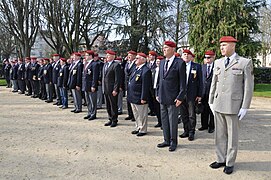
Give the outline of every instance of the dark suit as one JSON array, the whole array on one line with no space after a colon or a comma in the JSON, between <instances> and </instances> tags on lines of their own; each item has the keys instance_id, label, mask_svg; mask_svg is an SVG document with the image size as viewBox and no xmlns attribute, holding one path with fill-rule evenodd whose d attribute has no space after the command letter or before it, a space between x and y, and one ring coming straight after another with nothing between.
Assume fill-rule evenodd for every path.
<instances>
[{"instance_id":1,"label":"dark suit","mask_svg":"<svg viewBox=\"0 0 271 180\"><path fill-rule=\"evenodd\" d=\"M39 89L39 83L37 77L38 79L38 73L40 65L36 63L31 63L30 79L31 88L32 88L34 95L34 97L38 97Z\"/></svg>"},{"instance_id":2,"label":"dark suit","mask_svg":"<svg viewBox=\"0 0 271 180\"><path fill-rule=\"evenodd\" d=\"M202 75L203 83L202 98L202 102L204 109L202 113L201 114L201 122L202 128L206 128L207 129L212 130L215 128L214 125L214 116L210 108L208 103L209 97L210 88L212 80L213 72L214 63L210 68L210 72L211 73L207 74L207 64L203 64L205 65L202 65Z\"/></svg>"},{"instance_id":3,"label":"dark suit","mask_svg":"<svg viewBox=\"0 0 271 180\"><path fill-rule=\"evenodd\" d=\"M61 67L60 62L60 60L57 60L59 61L53 63L52 65L53 69L52 74L52 83L54 84L54 88L56 95L57 103L60 104L61 104L60 90L58 86L57 87L58 81L59 71Z\"/></svg>"},{"instance_id":4,"label":"dark suit","mask_svg":"<svg viewBox=\"0 0 271 180\"><path fill-rule=\"evenodd\" d=\"M38 76L39 82L39 88L40 86L39 94L39 98L43 100L45 100L47 96L46 93L46 86L44 82L44 71L43 73L44 67L46 65L41 65L39 68Z\"/></svg>"},{"instance_id":5,"label":"dark suit","mask_svg":"<svg viewBox=\"0 0 271 180\"><path fill-rule=\"evenodd\" d=\"M13 91L18 91L18 87L19 89L18 84L18 73L17 75L18 67L19 67L17 63L15 64L11 67L10 74L11 79L13 88Z\"/></svg>"},{"instance_id":6,"label":"dark suit","mask_svg":"<svg viewBox=\"0 0 271 180\"><path fill-rule=\"evenodd\" d=\"M75 111L82 111L82 100L81 89L79 90L76 89L76 85L77 86L81 88L82 88L82 73L84 66L83 64L79 59L78 62L75 62L73 63L69 73L69 77L68 84L69 87L72 91L74 103L75 109Z\"/></svg>"},{"instance_id":7,"label":"dark suit","mask_svg":"<svg viewBox=\"0 0 271 180\"><path fill-rule=\"evenodd\" d=\"M99 64L93 60L90 61L92 62L86 62L86 67L84 67L83 74L82 87L82 91L84 91L88 109L88 117L92 117L96 118L97 106L97 92L98 88L99 72ZM92 93L91 88L95 88L95 92L93 92Z\"/></svg>"},{"instance_id":8,"label":"dark suit","mask_svg":"<svg viewBox=\"0 0 271 180\"><path fill-rule=\"evenodd\" d=\"M127 62L125 65L124 74L125 72L125 85L127 89L128 85L128 82L131 75L134 70L135 70L136 66L134 62L133 61L131 66L130 63ZM133 112L131 106L131 105L128 99L127 100L127 106L128 116L132 118L134 118Z\"/></svg>"},{"instance_id":9,"label":"dark suit","mask_svg":"<svg viewBox=\"0 0 271 180\"><path fill-rule=\"evenodd\" d=\"M30 74L31 76L31 63L30 62L26 64L25 65L25 80L26 86L28 90L28 95L32 95L32 89L30 81L31 79Z\"/></svg>"},{"instance_id":10,"label":"dark suit","mask_svg":"<svg viewBox=\"0 0 271 180\"><path fill-rule=\"evenodd\" d=\"M47 97L47 101L51 101L53 100L52 95L53 91L52 93L53 89L52 78L52 66L49 62L47 65L44 65L43 72L44 81L46 88Z\"/></svg>"},{"instance_id":11,"label":"dark suit","mask_svg":"<svg viewBox=\"0 0 271 180\"><path fill-rule=\"evenodd\" d=\"M201 65L193 62L191 62L190 70L189 72L187 84L187 94L184 102L182 103L181 108L181 113L182 119L184 126L184 132L188 134L188 133L194 135L195 132L196 120L195 103L196 97L201 97L202 95L202 72Z\"/></svg>"},{"instance_id":12,"label":"dark suit","mask_svg":"<svg viewBox=\"0 0 271 180\"><path fill-rule=\"evenodd\" d=\"M176 103L175 100L177 99L181 101L185 100L186 90L186 65L182 59L175 57L170 67L165 72L165 65L166 61L161 61L159 69L159 82L157 92L161 108L161 118L163 130L164 139L165 143L169 144L176 147L178 142L177 136L178 130L178 119L179 107L176 107Z\"/></svg>"},{"instance_id":13,"label":"dark suit","mask_svg":"<svg viewBox=\"0 0 271 180\"><path fill-rule=\"evenodd\" d=\"M26 87L24 79L25 71L25 66L22 62L22 64L19 64L17 73L18 77L18 82L19 88L21 92L21 93L25 93Z\"/></svg>"},{"instance_id":14,"label":"dark suit","mask_svg":"<svg viewBox=\"0 0 271 180\"><path fill-rule=\"evenodd\" d=\"M98 60L99 61L96 61L99 66L99 75L98 84L97 99L97 108L102 108L103 100L102 84L102 75L104 63L102 61Z\"/></svg>"},{"instance_id":15,"label":"dark suit","mask_svg":"<svg viewBox=\"0 0 271 180\"><path fill-rule=\"evenodd\" d=\"M157 114L154 112L158 111L155 109L155 104L154 91L153 86L151 86L150 90L149 94L150 92L149 99L149 104L150 114ZM156 61L156 60L154 60L152 64L149 62L147 63L147 67L149 67L153 73L154 70L155 72L156 66L157 68Z\"/></svg>"},{"instance_id":16,"label":"dark suit","mask_svg":"<svg viewBox=\"0 0 271 180\"><path fill-rule=\"evenodd\" d=\"M7 84L7 87L11 87L10 78L10 73L11 65L9 64L5 64L4 69L4 76L6 80Z\"/></svg>"},{"instance_id":17,"label":"dark suit","mask_svg":"<svg viewBox=\"0 0 271 180\"><path fill-rule=\"evenodd\" d=\"M103 70L103 77L102 84L103 92L105 96L106 105L108 114L109 116L109 120L116 123L118 118L118 109L117 105L118 101L118 95L114 96L112 94L113 91L119 92L120 82L120 66L118 62L113 61L106 71L106 67L107 65L105 63Z\"/></svg>"},{"instance_id":18,"label":"dark suit","mask_svg":"<svg viewBox=\"0 0 271 180\"><path fill-rule=\"evenodd\" d=\"M57 85L60 91L60 96L62 107L68 107L68 93L67 88L68 84L69 72L69 67L66 63L65 65L60 66L60 69L58 73Z\"/></svg>"}]
</instances>

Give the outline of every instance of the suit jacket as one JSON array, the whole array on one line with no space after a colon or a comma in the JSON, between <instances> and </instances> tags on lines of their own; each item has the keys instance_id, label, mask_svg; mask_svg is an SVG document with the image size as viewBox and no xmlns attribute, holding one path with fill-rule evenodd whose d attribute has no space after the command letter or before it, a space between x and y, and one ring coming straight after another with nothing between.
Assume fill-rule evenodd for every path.
<instances>
[{"instance_id":1,"label":"suit jacket","mask_svg":"<svg viewBox=\"0 0 271 180\"><path fill-rule=\"evenodd\" d=\"M104 65L103 72L103 76L102 85L104 94L110 94L114 91L119 92L120 82L120 64L116 62L114 60L108 68L106 72L105 73L105 69L106 65Z\"/></svg>"},{"instance_id":2,"label":"suit jacket","mask_svg":"<svg viewBox=\"0 0 271 180\"><path fill-rule=\"evenodd\" d=\"M92 87L96 89L95 91L97 91L98 87L99 73L99 64L93 60L92 61L90 64L89 63L85 69L84 67L82 81L82 91L86 91L90 92Z\"/></svg>"},{"instance_id":3,"label":"suit jacket","mask_svg":"<svg viewBox=\"0 0 271 180\"><path fill-rule=\"evenodd\" d=\"M27 63L29 64L25 64L25 79L29 80L32 78L30 76L32 75L31 70L31 63Z\"/></svg>"},{"instance_id":4,"label":"suit jacket","mask_svg":"<svg viewBox=\"0 0 271 180\"><path fill-rule=\"evenodd\" d=\"M213 72L214 62L213 65L208 76L207 75L207 64L203 64L202 67L202 80L203 78L202 83L203 81L202 95L203 97L207 97L208 98L209 96L210 88L212 80Z\"/></svg>"},{"instance_id":5,"label":"suit jacket","mask_svg":"<svg viewBox=\"0 0 271 180\"><path fill-rule=\"evenodd\" d=\"M24 80L25 69L25 65L22 63L23 64L19 64L18 67L17 76L18 74L18 80Z\"/></svg>"},{"instance_id":6,"label":"suit jacket","mask_svg":"<svg viewBox=\"0 0 271 180\"><path fill-rule=\"evenodd\" d=\"M40 81L44 81L44 76L43 72L44 68L45 65L43 65L39 67L38 78L40 78Z\"/></svg>"},{"instance_id":7,"label":"suit jacket","mask_svg":"<svg viewBox=\"0 0 271 180\"><path fill-rule=\"evenodd\" d=\"M43 70L44 83L47 84L52 83L52 66L49 62L46 66L45 64Z\"/></svg>"},{"instance_id":8,"label":"suit jacket","mask_svg":"<svg viewBox=\"0 0 271 180\"><path fill-rule=\"evenodd\" d=\"M19 67L18 64L14 64L11 68L10 70L10 74L11 80L17 80L18 78L18 73L17 75L18 67Z\"/></svg>"},{"instance_id":9,"label":"suit jacket","mask_svg":"<svg viewBox=\"0 0 271 180\"><path fill-rule=\"evenodd\" d=\"M125 76L125 85L126 89L128 86L128 82L130 77L132 73L135 69L136 67L135 62L132 63L131 67L128 67L131 65L127 62L126 62L124 70Z\"/></svg>"},{"instance_id":10,"label":"suit jacket","mask_svg":"<svg viewBox=\"0 0 271 180\"><path fill-rule=\"evenodd\" d=\"M60 65L60 69L58 73L60 73L56 76L58 76L57 85L59 87L63 87L67 88L67 86L69 75L69 67L66 63L63 67L61 66Z\"/></svg>"},{"instance_id":11,"label":"suit jacket","mask_svg":"<svg viewBox=\"0 0 271 180\"><path fill-rule=\"evenodd\" d=\"M84 67L83 63L79 60L80 61L73 65L72 66L70 70L69 75L68 85L70 89L75 89L76 87L77 86L82 87L82 72Z\"/></svg>"},{"instance_id":12,"label":"suit jacket","mask_svg":"<svg viewBox=\"0 0 271 180\"><path fill-rule=\"evenodd\" d=\"M127 95L128 101L131 103L137 104L141 104L141 100L143 100L148 101L150 93L149 93L151 85L151 71L147 66L146 64L139 69L134 71L130 77L128 84Z\"/></svg>"},{"instance_id":13,"label":"suit jacket","mask_svg":"<svg viewBox=\"0 0 271 180\"><path fill-rule=\"evenodd\" d=\"M201 65L193 62L191 62L190 72L189 75L187 85L187 92L186 99L189 101L195 101L196 97L202 97L202 70Z\"/></svg>"},{"instance_id":14,"label":"suit jacket","mask_svg":"<svg viewBox=\"0 0 271 180\"><path fill-rule=\"evenodd\" d=\"M186 66L185 62L181 59L175 57L173 61L166 74L164 74L164 71L165 61L161 61L160 63L159 72L159 78L157 90L157 94L159 98L159 102L162 104L167 105L174 105L175 103L175 99L181 100L182 102L185 98L186 94Z\"/></svg>"},{"instance_id":15,"label":"suit jacket","mask_svg":"<svg viewBox=\"0 0 271 180\"><path fill-rule=\"evenodd\" d=\"M214 76L213 74L209 98L209 104L213 104L214 110L220 113L229 114L237 114L240 108L248 109L250 105L253 93L254 83L253 66L251 60L236 55L235 59L232 60L229 65L225 69L225 58L222 58L215 61L214 70Z\"/></svg>"},{"instance_id":16,"label":"suit jacket","mask_svg":"<svg viewBox=\"0 0 271 180\"><path fill-rule=\"evenodd\" d=\"M5 78L10 79L10 73L11 65L10 64L6 64L4 68L4 72Z\"/></svg>"},{"instance_id":17,"label":"suit jacket","mask_svg":"<svg viewBox=\"0 0 271 180\"><path fill-rule=\"evenodd\" d=\"M30 72L30 78L29 76L30 80L36 79L34 80L37 80L39 68L40 66L41 65L37 64L37 62L33 64L31 63L30 69L31 67Z\"/></svg>"},{"instance_id":18,"label":"suit jacket","mask_svg":"<svg viewBox=\"0 0 271 180\"><path fill-rule=\"evenodd\" d=\"M60 60L58 60L58 61L53 63L52 65L53 69L52 74L52 80L53 84L57 84L58 81L59 71L61 67L60 62Z\"/></svg>"}]
</instances>

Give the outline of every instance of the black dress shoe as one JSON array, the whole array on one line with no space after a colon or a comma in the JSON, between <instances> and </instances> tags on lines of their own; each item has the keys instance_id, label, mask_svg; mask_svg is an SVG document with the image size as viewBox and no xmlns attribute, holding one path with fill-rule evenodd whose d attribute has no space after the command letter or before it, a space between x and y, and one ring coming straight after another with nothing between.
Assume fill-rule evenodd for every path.
<instances>
[{"instance_id":1,"label":"black dress shoe","mask_svg":"<svg viewBox=\"0 0 271 180\"><path fill-rule=\"evenodd\" d=\"M206 130L209 128L201 127L197 130L201 131Z\"/></svg>"},{"instance_id":2,"label":"black dress shoe","mask_svg":"<svg viewBox=\"0 0 271 180\"><path fill-rule=\"evenodd\" d=\"M54 105L58 105L60 103L57 102L55 103L52 104Z\"/></svg>"},{"instance_id":3,"label":"black dress shoe","mask_svg":"<svg viewBox=\"0 0 271 180\"><path fill-rule=\"evenodd\" d=\"M105 122L104 126L110 126L112 123L112 121L110 121L106 123Z\"/></svg>"},{"instance_id":4,"label":"black dress shoe","mask_svg":"<svg viewBox=\"0 0 271 180\"><path fill-rule=\"evenodd\" d=\"M73 109L75 110L71 110L71 112L75 112L77 110Z\"/></svg>"},{"instance_id":5,"label":"black dress shoe","mask_svg":"<svg viewBox=\"0 0 271 180\"><path fill-rule=\"evenodd\" d=\"M233 172L234 166L226 166L223 171L225 174L231 174Z\"/></svg>"},{"instance_id":6,"label":"black dress shoe","mask_svg":"<svg viewBox=\"0 0 271 180\"><path fill-rule=\"evenodd\" d=\"M44 102L50 103L53 102L52 100L48 100Z\"/></svg>"},{"instance_id":7,"label":"black dress shoe","mask_svg":"<svg viewBox=\"0 0 271 180\"><path fill-rule=\"evenodd\" d=\"M133 122L136 120L133 118L130 120Z\"/></svg>"},{"instance_id":8,"label":"black dress shoe","mask_svg":"<svg viewBox=\"0 0 271 180\"><path fill-rule=\"evenodd\" d=\"M214 131L214 129L210 129L209 128L208 133L213 133Z\"/></svg>"},{"instance_id":9,"label":"black dress shoe","mask_svg":"<svg viewBox=\"0 0 271 180\"><path fill-rule=\"evenodd\" d=\"M221 167L226 166L226 163L222 163L214 162L209 165L209 166L214 169L220 168Z\"/></svg>"},{"instance_id":10,"label":"black dress shoe","mask_svg":"<svg viewBox=\"0 0 271 180\"><path fill-rule=\"evenodd\" d=\"M83 118L86 119L90 118L90 115L88 115Z\"/></svg>"},{"instance_id":11,"label":"black dress shoe","mask_svg":"<svg viewBox=\"0 0 271 180\"><path fill-rule=\"evenodd\" d=\"M96 116L92 116L87 119L90 121L96 119Z\"/></svg>"},{"instance_id":12,"label":"black dress shoe","mask_svg":"<svg viewBox=\"0 0 271 180\"><path fill-rule=\"evenodd\" d=\"M117 126L117 122L111 122L113 123L109 126L112 127L116 127Z\"/></svg>"},{"instance_id":13,"label":"black dress shoe","mask_svg":"<svg viewBox=\"0 0 271 180\"><path fill-rule=\"evenodd\" d=\"M65 106L62 106L62 109L67 109L69 107Z\"/></svg>"},{"instance_id":14,"label":"black dress shoe","mask_svg":"<svg viewBox=\"0 0 271 180\"><path fill-rule=\"evenodd\" d=\"M170 146L169 149L170 152L172 152L176 150L176 146Z\"/></svg>"},{"instance_id":15,"label":"black dress shoe","mask_svg":"<svg viewBox=\"0 0 271 180\"><path fill-rule=\"evenodd\" d=\"M123 113L122 112L118 112L118 115L122 115Z\"/></svg>"},{"instance_id":16,"label":"black dress shoe","mask_svg":"<svg viewBox=\"0 0 271 180\"><path fill-rule=\"evenodd\" d=\"M130 120L134 117L129 116L124 119L126 120Z\"/></svg>"},{"instance_id":17,"label":"black dress shoe","mask_svg":"<svg viewBox=\"0 0 271 180\"><path fill-rule=\"evenodd\" d=\"M189 134L188 140L191 141L195 140L194 139L194 134Z\"/></svg>"},{"instance_id":18,"label":"black dress shoe","mask_svg":"<svg viewBox=\"0 0 271 180\"><path fill-rule=\"evenodd\" d=\"M74 111L74 113L79 113L83 111L81 110L78 110Z\"/></svg>"},{"instance_id":19,"label":"black dress shoe","mask_svg":"<svg viewBox=\"0 0 271 180\"><path fill-rule=\"evenodd\" d=\"M179 135L180 138L184 138L189 137L189 134L185 132L183 134Z\"/></svg>"},{"instance_id":20,"label":"black dress shoe","mask_svg":"<svg viewBox=\"0 0 271 180\"><path fill-rule=\"evenodd\" d=\"M139 136L143 136L147 134L148 133L144 133L140 132L136 135Z\"/></svg>"},{"instance_id":21,"label":"black dress shoe","mask_svg":"<svg viewBox=\"0 0 271 180\"><path fill-rule=\"evenodd\" d=\"M162 126L162 125L158 123L159 124L157 124L153 127L157 128Z\"/></svg>"},{"instance_id":22,"label":"black dress shoe","mask_svg":"<svg viewBox=\"0 0 271 180\"><path fill-rule=\"evenodd\" d=\"M137 130L135 130L130 133L132 134L138 134L140 132Z\"/></svg>"},{"instance_id":23,"label":"black dress shoe","mask_svg":"<svg viewBox=\"0 0 271 180\"><path fill-rule=\"evenodd\" d=\"M159 144L158 143L157 147L160 148L171 146L169 145L171 144L164 142Z\"/></svg>"}]
</instances>

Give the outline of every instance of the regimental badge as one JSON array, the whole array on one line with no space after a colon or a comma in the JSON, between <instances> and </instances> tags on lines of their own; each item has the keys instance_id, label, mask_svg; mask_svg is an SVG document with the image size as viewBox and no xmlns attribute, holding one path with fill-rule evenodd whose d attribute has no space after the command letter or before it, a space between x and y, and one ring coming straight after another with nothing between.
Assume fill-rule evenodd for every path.
<instances>
[{"instance_id":1,"label":"regimental badge","mask_svg":"<svg viewBox=\"0 0 271 180\"><path fill-rule=\"evenodd\" d=\"M44 74L46 75L47 74L47 70L44 70Z\"/></svg>"},{"instance_id":2,"label":"regimental badge","mask_svg":"<svg viewBox=\"0 0 271 180\"><path fill-rule=\"evenodd\" d=\"M87 69L87 73L90 75L91 74L91 70L89 69Z\"/></svg>"},{"instance_id":3,"label":"regimental badge","mask_svg":"<svg viewBox=\"0 0 271 180\"><path fill-rule=\"evenodd\" d=\"M135 82L136 81L138 81L140 77L140 74L136 74Z\"/></svg>"},{"instance_id":4,"label":"regimental badge","mask_svg":"<svg viewBox=\"0 0 271 180\"><path fill-rule=\"evenodd\" d=\"M73 75L75 75L77 71L78 70L73 70Z\"/></svg>"},{"instance_id":5,"label":"regimental badge","mask_svg":"<svg viewBox=\"0 0 271 180\"><path fill-rule=\"evenodd\" d=\"M192 69L191 72L193 74L194 78L195 79L197 75L197 73L195 69Z\"/></svg>"},{"instance_id":6,"label":"regimental badge","mask_svg":"<svg viewBox=\"0 0 271 180\"><path fill-rule=\"evenodd\" d=\"M59 77L60 75L60 78L63 74L64 73L60 73Z\"/></svg>"}]
</instances>

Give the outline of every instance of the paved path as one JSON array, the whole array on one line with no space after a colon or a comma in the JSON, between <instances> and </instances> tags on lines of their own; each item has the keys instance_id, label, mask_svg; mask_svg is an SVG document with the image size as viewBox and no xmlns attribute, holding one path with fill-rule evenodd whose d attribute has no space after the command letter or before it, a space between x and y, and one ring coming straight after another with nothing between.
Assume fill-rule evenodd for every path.
<instances>
[{"instance_id":1,"label":"paved path","mask_svg":"<svg viewBox=\"0 0 271 180\"><path fill-rule=\"evenodd\" d=\"M51 104L47 104L40 100L13 93L4 87L0 87L0 179L115 179L156 179L225 179L266 179L271 180L271 99L259 98L254 98L251 109L246 118L241 122L240 145L234 173L230 176L223 173L223 169L213 170L207 166L216 159L215 158L213 134L197 131L195 141L190 142L186 139L180 139L177 151L170 153L167 149L159 149L155 146L163 140L162 131L153 127L156 122L152 116L149 120L148 136L136 137L130 133L133 129L133 122L124 120L126 114L119 116L119 126L111 128L102 125L107 121L105 109L98 110L99 119L90 122L83 119L86 109L83 113L75 114L70 112L71 109L62 110ZM180 124L179 133L183 132Z\"/></svg>"}]
</instances>

